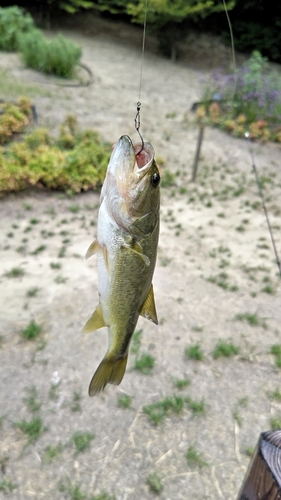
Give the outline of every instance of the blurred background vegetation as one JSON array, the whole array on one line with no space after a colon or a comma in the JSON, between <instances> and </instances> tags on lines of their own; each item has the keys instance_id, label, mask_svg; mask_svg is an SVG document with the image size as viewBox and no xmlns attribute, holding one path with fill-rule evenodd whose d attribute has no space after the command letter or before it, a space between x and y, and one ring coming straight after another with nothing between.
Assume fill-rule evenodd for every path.
<instances>
[{"instance_id":1,"label":"blurred background vegetation","mask_svg":"<svg viewBox=\"0 0 281 500\"><path fill-rule=\"evenodd\" d=\"M161 53L169 57L176 58L176 43L185 39L191 29L200 32L217 34L227 42L230 41L228 25L224 10L223 0L148 0L147 21L148 29L157 36ZM236 49L240 51L249 52L257 50L271 61L281 63L281 3L270 0L226 0L226 5L231 19ZM104 16L124 21L142 24L144 8L146 0L37 0L31 3L27 0L18 0L17 5L29 11L35 19L37 25L42 28L48 28L63 15L73 15L82 10L89 9ZM2 0L2 8L14 5L14 1Z\"/></svg>"}]
</instances>

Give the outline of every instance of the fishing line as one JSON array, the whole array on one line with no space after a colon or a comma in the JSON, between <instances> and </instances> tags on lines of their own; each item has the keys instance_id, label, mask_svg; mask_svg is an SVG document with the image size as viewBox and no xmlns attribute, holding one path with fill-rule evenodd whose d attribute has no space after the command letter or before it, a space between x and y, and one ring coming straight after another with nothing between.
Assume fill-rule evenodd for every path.
<instances>
[{"instance_id":1,"label":"fishing line","mask_svg":"<svg viewBox=\"0 0 281 500\"><path fill-rule=\"evenodd\" d=\"M267 222L268 227L271 238L273 248L275 255L276 261L280 275L281 278L281 264L279 259L275 242L273 235L272 228L269 220L268 213L266 207L262 189L261 185L257 168L255 164L253 151L251 150L249 138L249 132L245 132L245 136L247 143L250 156L252 163L252 167L254 171L257 184L265 215Z\"/></svg>"},{"instance_id":2,"label":"fishing line","mask_svg":"<svg viewBox=\"0 0 281 500\"><path fill-rule=\"evenodd\" d=\"M135 118L135 128L138 133L141 140L141 144L142 144L140 151L138 152L136 156L137 156L143 151L144 147L144 141L142 136L140 132L141 118L140 119L141 97L142 78L143 72L144 51L145 47L146 30L147 14L147 10L148 0L146 0L145 5L144 17L143 30L142 48L141 59L140 73L139 86L139 98L137 104L137 112Z\"/></svg>"},{"instance_id":3,"label":"fishing line","mask_svg":"<svg viewBox=\"0 0 281 500\"><path fill-rule=\"evenodd\" d=\"M236 64L235 47L232 26L228 12L225 0L222 0L224 7L225 12L229 28L231 43L232 60L233 70L234 81L233 98L233 102L236 91L237 85L237 77Z\"/></svg>"}]
</instances>

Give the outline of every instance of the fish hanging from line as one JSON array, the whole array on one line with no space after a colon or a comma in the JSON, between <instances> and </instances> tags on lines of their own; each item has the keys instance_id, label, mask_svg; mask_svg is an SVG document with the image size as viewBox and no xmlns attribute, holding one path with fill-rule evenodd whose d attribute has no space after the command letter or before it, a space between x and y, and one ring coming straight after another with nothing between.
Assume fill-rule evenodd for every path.
<instances>
[{"instance_id":1,"label":"fish hanging from line","mask_svg":"<svg viewBox=\"0 0 281 500\"><path fill-rule=\"evenodd\" d=\"M114 147L108 167L101 193L98 219L97 238L90 246L86 254L86 259L96 253L98 261L99 302L94 312L84 327L83 332L94 331L104 326L108 326L109 344L107 352L93 376L89 388L89 395L93 396L101 391L109 383L117 385L122 381L126 367L130 342L140 314L158 325L153 292L152 279L155 266L159 233L160 175L154 157L154 148L148 143L133 145L129 136L123 135Z\"/></svg>"}]
</instances>

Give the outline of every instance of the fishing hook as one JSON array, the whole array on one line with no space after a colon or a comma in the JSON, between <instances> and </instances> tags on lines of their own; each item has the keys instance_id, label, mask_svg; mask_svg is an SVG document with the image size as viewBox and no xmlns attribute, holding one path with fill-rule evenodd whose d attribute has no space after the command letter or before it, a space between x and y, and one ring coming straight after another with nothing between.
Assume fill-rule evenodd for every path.
<instances>
[{"instance_id":1,"label":"fishing hook","mask_svg":"<svg viewBox=\"0 0 281 500\"><path fill-rule=\"evenodd\" d=\"M137 103L137 112L135 118L135 128L138 133L141 140L141 144L142 144L141 148L136 155L137 156L143 151L144 147L144 141L139 129L140 129L140 111L141 103L139 100Z\"/></svg>"}]
</instances>

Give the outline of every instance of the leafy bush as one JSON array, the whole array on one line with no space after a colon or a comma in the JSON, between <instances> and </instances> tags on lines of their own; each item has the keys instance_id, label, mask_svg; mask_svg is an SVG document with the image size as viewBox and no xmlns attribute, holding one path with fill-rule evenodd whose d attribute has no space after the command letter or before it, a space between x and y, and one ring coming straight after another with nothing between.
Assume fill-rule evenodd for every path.
<instances>
[{"instance_id":1,"label":"leafy bush","mask_svg":"<svg viewBox=\"0 0 281 500\"><path fill-rule=\"evenodd\" d=\"M26 33L33 29L34 29L34 23L32 17L17 6L11 6L13 7L1 8L0 6L0 49L8 51L14 51L18 49L19 39L22 33Z\"/></svg>"},{"instance_id":2,"label":"leafy bush","mask_svg":"<svg viewBox=\"0 0 281 500\"><path fill-rule=\"evenodd\" d=\"M74 69L81 57L82 49L61 35L59 35L51 41L47 41L41 31L34 28L33 30L25 34L20 37L20 49L24 62L26 66L43 72L47 74L54 74L60 77L67 78L71 77L73 75Z\"/></svg>"},{"instance_id":3,"label":"leafy bush","mask_svg":"<svg viewBox=\"0 0 281 500\"><path fill-rule=\"evenodd\" d=\"M197 109L197 116L199 120L205 119L210 123L238 136L242 136L248 131L252 139L281 141L281 129L280 125L281 113L281 81L279 72L270 69L266 59L262 57L260 53L255 51L247 62L233 74L224 74L220 72L213 74L211 81L206 88L203 100L206 104ZM213 98L217 102L212 102Z\"/></svg>"},{"instance_id":4,"label":"leafy bush","mask_svg":"<svg viewBox=\"0 0 281 500\"><path fill-rule=\"evenodd\" d=\"M57 141L52 138L46 129L37 129L26 137L23 142L11 144L7 149L0 148L0 193L19 191L31 186L39 186L66 191L80 192L82 190L94 189L102 184L105 174L110 154L110 147L100 141L98 134L94 131L88 129L82 133L68 131L68 135L73 137L73 146L68 149L62 147L63 142L62 133ZM65 123L62 129L64 134L67 127Z\"/></svg>"},{"instance_id":5,"label":"leafy bush","mask_svg":"<svg viewBox=\"0 0 281 500\"><path fill-rule=\"evenodd\" d=\"M3 144L9 141L12 137L14 133L18 133L23 131L24 127L29 123L31 114L31 101L26 97L21 97L18 99L18 103L12 103L6 102L0 103L0 144Z\"/></svg>"}]
</instances>

